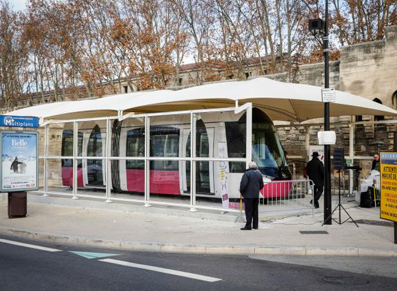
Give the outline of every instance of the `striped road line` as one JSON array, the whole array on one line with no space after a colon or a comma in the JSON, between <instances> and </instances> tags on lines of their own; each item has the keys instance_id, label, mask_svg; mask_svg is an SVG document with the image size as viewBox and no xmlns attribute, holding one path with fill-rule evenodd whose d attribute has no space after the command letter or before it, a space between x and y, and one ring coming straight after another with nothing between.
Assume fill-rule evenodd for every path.
<instances>
[{"instance_id":1,"label":"striped road line","mask_svg":"<svg viewBox=\"0 0 397 291\"><path fill-rule=\"evenodd\" d=\"M29 244L13 241L4 239L0 239L0 243L2 243L14 245L28 248L40 250L50 252L61 252L62 250L50 248L40 246Z\"/></svg>"},{"instance_id":2,"label":"striped road line","mask_svg":"<svg viewBox=\"0 0 397 291\"><path fill-rule=\"evenodd\" d=\"M135 268L147 270L161 273L184 277L192 279L199 280L207 282L214 282L221 281L222 279L211 277L196 274L169 269L151 266L127 262L113 259L101 259L103 260L99 260L99 261L118 265Z\"/></svg>"}]
</instances>

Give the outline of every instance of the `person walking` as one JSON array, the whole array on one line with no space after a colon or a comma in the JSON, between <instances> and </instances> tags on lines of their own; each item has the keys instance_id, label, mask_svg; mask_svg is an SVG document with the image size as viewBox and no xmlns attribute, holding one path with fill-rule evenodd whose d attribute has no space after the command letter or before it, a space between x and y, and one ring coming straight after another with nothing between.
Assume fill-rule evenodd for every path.
<instances>
[{"instance_id":1,"label":"person walking","mask_svg":"<svg viewBox=\"0 0 397 291\"><path fill-rule=\"evenodd\" d=\"M324 166L323 164L318 158L319 155L318 152L313 152L312 156L312 160L308 162L306 168L306 172L309 177L309 179L313 181L314 183L314 199L309 203L314 203L314 208L319 208L319 204L318 201L322 195L324 183Z\"/></svg>"},{"instance_id":2,"label":"person walking","mask_svg":"<svg viewBox=\"0 0 397 291\"><path fill-rule=\"evenodd\" d=\"M240 185L240 192L244 199L246 220L246 225L240 230L245 230L258 229L259 219L258 215L259 195L260 190L264 187L263 178L261 173L258 169L257 163L253 162L249 162L249 168L244 174L241 180Z\"/></svg>"}]
</instances>

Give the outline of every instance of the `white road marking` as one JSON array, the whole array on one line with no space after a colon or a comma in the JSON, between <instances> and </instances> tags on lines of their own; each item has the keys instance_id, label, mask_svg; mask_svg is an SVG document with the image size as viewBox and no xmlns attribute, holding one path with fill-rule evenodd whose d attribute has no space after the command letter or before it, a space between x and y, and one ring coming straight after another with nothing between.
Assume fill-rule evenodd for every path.
<instances>
[{"instance_id":1,"label":"white road marking","mask_svg":"<svg viewBox=\"0 0 397 291\"><path fill-rule=\"evenodd\" d=\"M185 272L169 269L158 267L152 266L133 263L118 260L112 259L101 259L103 260L98 260L100 261L119 265L136 268L153 271L172 275L184 277L208 282L214 282L221 281L222 279L211 277L196 274Z\"/></svg>"},{"instance_id":2,"label":"white road marking","mask_svg":"<svg viewBox=\"0 0 397 291\"><path fill-rule=\"evenodd\" d=\"M59 252L63 250L49 248L35 245L23 243L18 242L9 240L1 239L0 238L0 242L3 243L19 246L29 248L45 251L50 252Z\"/></svg>"}]
</instances>

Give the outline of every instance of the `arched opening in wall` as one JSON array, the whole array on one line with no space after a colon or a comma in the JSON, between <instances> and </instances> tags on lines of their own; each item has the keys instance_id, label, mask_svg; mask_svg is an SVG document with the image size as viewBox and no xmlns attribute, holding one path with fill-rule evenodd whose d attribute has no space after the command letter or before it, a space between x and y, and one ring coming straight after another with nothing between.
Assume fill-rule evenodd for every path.
<instances>
[{"instance_id":1,"label":"arched opening in wall","mask_svg":"<svg viewBox=\"0 0 397 291\"><path fill-rule=\"evenodd\" d=\"M397 89L392 95L392 104L394 109L397 109Z\"/></svg>"},{"instance_id":2,"label":"arched opening in wall","mask_svg":"<svg viewBox=\"0 0 397 291\"><path fill-rule=\"evenodd\" d=\"M374 116L374 121L379 121L384 120L384 116ZM381 100L378 98L374 98L373 101L380 104L383 104Z\"/></svg>"}]
</instances>

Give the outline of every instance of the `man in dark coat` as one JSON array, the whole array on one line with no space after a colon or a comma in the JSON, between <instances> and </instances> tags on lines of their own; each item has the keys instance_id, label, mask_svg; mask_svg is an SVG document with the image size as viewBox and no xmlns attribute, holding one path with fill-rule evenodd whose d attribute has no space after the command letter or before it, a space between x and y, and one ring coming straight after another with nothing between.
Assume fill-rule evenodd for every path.
<instances>
[{"instance_id":1,"label":"man in dark coat","mask_svg":"<svg viewBox=\"0 0 397 291\"><path fill-rule=\"evenodd\" d=\"M251 224L253 219L253 228L258 230L258 213L259 195L259 191L264 187L263 178L261 173L258 169L257 165L254 161L249 163L249 168L244 174L241 181L240 186L240 192L244 199L246 219L246 225L240 230L251 230Z\"/></svg>"},{"instance_id":2,"label":"man in dark coat","mask_svg":"<svg viewBox=\"0 0 397 291\"><path fill-rule=\"evenodd\" d=\"M313 152L312 156L312 160L308 162L306 168L306 172L309 177L309 179L313 181L314 183L314 207L319 209L319 205L318 201L322 195L324 183L324 166L323 164L318 158L319 155L318 152ZM311 204L313 201L312 199Z\"/></svg>"},{"instance_id":3,"label":"man in dark coat","mask_svg":"<svg viewBox=\"0 0 397 291\"><path fill-rule=\"evenodd\" d=\"M374 154L374 159L372 163L371 171L374 170L381 172L380 171L380 159L378 154Z\"/></svg>"}]
</instances>

